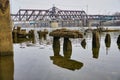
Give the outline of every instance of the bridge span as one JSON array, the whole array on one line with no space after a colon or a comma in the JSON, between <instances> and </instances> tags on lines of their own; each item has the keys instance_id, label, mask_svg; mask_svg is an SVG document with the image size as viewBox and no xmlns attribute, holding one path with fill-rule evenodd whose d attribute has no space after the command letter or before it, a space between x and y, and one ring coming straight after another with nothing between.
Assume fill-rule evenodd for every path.
<instances>
[{"instance_id":1,"label":"bridge span","mask_svg":"<svg viewBox=\"0 0 120 80\"><path fill-rule=\"evenodd\" d=\"M11 14L12 21L17 22L30 22L34 23L33 22L38 25L41 26L50 26L50 23L54 21L58 22L59 26L88 26L91 21L93 22L93 21L97 22L96 21L100 24L102 22L104 22L112 20L120 20L120 15L89 15L83 10L62 10L54 6L53 7L47 10L35 9L21 9L16 13L18 14Z\"/></svg>"}]
</instances>

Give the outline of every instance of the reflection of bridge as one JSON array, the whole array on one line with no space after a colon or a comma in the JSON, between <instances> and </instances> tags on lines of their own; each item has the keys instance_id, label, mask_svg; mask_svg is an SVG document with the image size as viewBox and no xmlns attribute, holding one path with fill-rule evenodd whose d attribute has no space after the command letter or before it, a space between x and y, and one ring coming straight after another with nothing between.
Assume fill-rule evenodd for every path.
<instances>
[{"instance_id":1,"label":"reflection of bridge","mask_svg":"<svg viewBox=\"0 0 120 80\"><path fill-rule=\"evenodd\" d=\"M116 15L87 15L85 11L81 10L83 11L73 10L61 10L55 7L51 7L53 8L47 10L33 9L21 9L16 13L18 14L11 14L12 18L12 19L14 22L19 21L17 22L21 21L19 22L24 21L22 22L27 21L34 21L38 22L39 21L44 23L48 22L46 23L51 23L49 22L56 20L54 21L60 22L58 23L62 26L82 26L80 25L85 26L87 26L89 21L92 20L92 21L94 20L99 21L103 21L116 20L120 20L120 16Z\"/></svg>"}]
</instances>

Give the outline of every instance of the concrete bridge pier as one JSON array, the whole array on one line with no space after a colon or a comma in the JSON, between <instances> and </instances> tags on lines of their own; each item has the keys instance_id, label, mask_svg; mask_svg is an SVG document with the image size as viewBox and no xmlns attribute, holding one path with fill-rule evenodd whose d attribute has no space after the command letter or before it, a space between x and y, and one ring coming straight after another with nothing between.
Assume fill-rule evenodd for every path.
<instances>
[{"instance_id":1,"label":"concrete bridge pier","mask_svg":"<svg viewBox=\"0 0 120 80\"><path fill-rule=\"evenodd\" d=\"M0 6L1 4L0 9L0 56L5 55L13 55L13 51L12 36L12 32L11 25L10 20L11 22L10 15L10 4L9 0L0 0Z\"/></svg>"}]
</instances>

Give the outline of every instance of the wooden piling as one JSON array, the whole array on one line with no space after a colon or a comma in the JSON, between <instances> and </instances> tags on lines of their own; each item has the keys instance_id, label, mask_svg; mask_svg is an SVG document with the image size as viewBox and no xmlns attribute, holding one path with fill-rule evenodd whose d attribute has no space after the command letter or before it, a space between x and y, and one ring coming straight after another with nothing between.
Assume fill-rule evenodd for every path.
<instances>
[{"instance_id":1,"label":"wooden piling","mask_svg":"<svg viewBox=\"0 0 120 80\"><path fill-rule=\"evenodd\" d=\"M107 48L109 48L111 44L111 39L110 34L106 34L105 40L105 44Z\"/></svg>"},{"instance_id":2,"label":"wooden piling","mask_svg":"<svg viewBox=\"0 0 120 80\"><path fill-rule=\"evenodd\" d=\"M93 48L100 47L99 34L98 32L94 31L93 33L92 42L92 46Z\"/></svg>"},{"instance_id":3,"label":"wooden piling","mask_svg":"<svg viewBox=\"0 0 120 80\"><path fill-rule=\"evenodd\" d=\"M47 38L48 31L46 29L43 31L38 31L39 39L42 39L42 37L45 41Z\"/></svg>"},{"instance_id":4,"label":"wooden piling","mask_svg":"<svg viewBox=\"0 0 120 80\"><path fill-rule=\"evenodd\" d=\"M86 46L86 40L84 38L81 43L81 45L85 50Z\"/></svg>"},{"instance_id":5,"label":"wooden piling","mask_svg":"<svg viewBox=\"0 0 120 80\"><path fill-rule=\"evenodd\" d=\"M117 43L120 44L120 34L117 39Z\"/></svg>"},{"instance_id":6,"label":"wooden piling","mask_svg":"<svg viewBox=\"0 0 120 80\"><path fill-rule=\"evenodd\" d=\"M64 38L63 49L63 53L65 58L71 58L72 50L72 45L70 40L68 39L70 38Z\"/></svg>"},{"instance_id":7,"label":"wooden piling","mask_svg":"<svg viewBox=\"0 0 120 80\"><path fill-rule=\"evenodd\" d=\"M117 43L119 50L120 48L120 34L117 39Z\"/></svg>"},{"instance_id":8,"label":"wooden piling","mask_svg":"<svg viewBox=\"0 0 120 80\"><path fill-rule=\"evenodd\" d=\"M0 9L0 56L5 55L13 55L13 50L12 35L11 23L10 20L11 22L10 15L10 4L9 0L0 0L0 6L1 4Z\"/></svg>"},{"instance_id":9,"label":"wooden piling","mask_svg":"<svg viewBox=\"0 0 120 80\"><path fill-rule=\"evenodd\" d=\"M58 56L60 51L60 40L59 42L60 37L54 37L53 40L53 51L55 56Z\"/></svg>"},{"instance_id":10,"label":"wooden piling","mask_svg":"<svg viewBox=\"0 0 120 80\"><path fill-rule=\"evenodd\" d=\"M95 31L93 32L92 43L92 50L93 58L96 58L96 60L99 56L99 50L100 46L99 37L99 33Z\"/></svg>"}]
</instances>

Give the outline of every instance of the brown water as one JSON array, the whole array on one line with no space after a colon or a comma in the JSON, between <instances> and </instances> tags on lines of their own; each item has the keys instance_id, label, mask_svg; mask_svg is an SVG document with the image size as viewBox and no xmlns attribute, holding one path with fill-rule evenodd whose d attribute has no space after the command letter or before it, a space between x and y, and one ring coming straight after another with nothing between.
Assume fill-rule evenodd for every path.
<instances>
[{"instance_id":1,"label":"brown water","mask_svg":"<svg viewBox=\"0 0 120 80\"><path fill-rule=\"evenodd\" d=\"M33 44L32 42L28 42L14 43L14 56L12 57L0 58L1 62L3 63L1 66L6 68L0 68L1 69L0 71L3 71L0 78L2 78L0 80L120 80L120 63L119 65L120 57L120 50L117 45L116 40L117 42L118 35L120 35L120 32L110 32L111 42L108 47L106 47L105 42L105 37L107 33L101 33L100 36L100 48L96 48L92 49L92 34L90 33L86 33L85 37L86 46L85 43L82 47L81 43L82 39L74 39L76 40L70 39L72 47L72 50L70 49L67 50L71 52L69 52L65 54L63 54L63 39L60 40L61 44L59 53L54 53L51 42L49 45L43 40L37 41L37 43ZM1 77L5 77L6 76L10 78L4 79ZM46 41L52 41L52 38L48 38L50 39ZM7 72L7 76L6 74Z\"/></svg>"}]
</instances>

